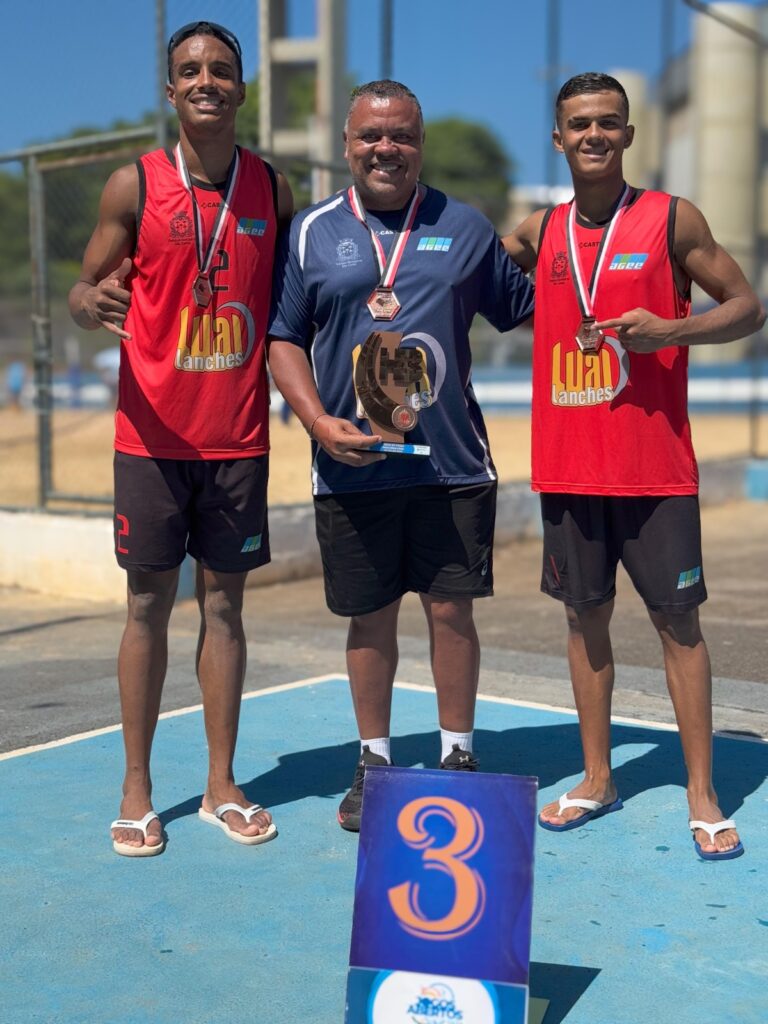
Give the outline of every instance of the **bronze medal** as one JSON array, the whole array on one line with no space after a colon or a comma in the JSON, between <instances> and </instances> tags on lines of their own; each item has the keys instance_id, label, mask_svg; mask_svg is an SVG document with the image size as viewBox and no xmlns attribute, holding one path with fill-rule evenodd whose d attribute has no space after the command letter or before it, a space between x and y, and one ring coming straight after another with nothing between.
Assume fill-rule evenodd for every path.
<instances>
[{"instance_id":1,"label":"bronze medal","mask_svg":"<svg viewBox=\"0 0 768 1024\"><path fill-rule=\"evenodd\" d=\"M195 301L199 307L206 308L211 302L213 291L208 275L201 272L197 276L193 284L192 290Z\"/></svg>"},{"instance_id":2,"label":"bronze medal","mask_svg":"<svg viewBox=\"0 0 768 1024\"><path fill-rule=\"evenodd\" d=\"M378 287L372 292L367 301L367 306L374 320L389 321L394 319L401 307L392 288Z\"/></svg>"},{"instance_id":3,"label":"bronze medal","mask_svg":"<svg viewBox=\"0 0 768 1024\"><path fill-rule=\"evenodd\" d=\"M582 318L575 340L581 352L587 354L593 354L599 351L604 340L604 334L596 327L595 298L604 265L616 227L631 195L631 188L625 183L622 193L607 225L603 229L590 282L585 276L575 238L576 214L575 199L571 204L566 223L566 239L569 264L577 301Z\"/></svg>"},{"instance_id":4,"label":"bronze medal","mask_svg":"<svg viewBox=\"0 0 768 1024\"><path fill-rule=\"evenodd\" d=\"M404 405L399 405L392 411L392 425L397 431L405 433L411 430L416 426L417 420L417 413L410 406Z\"/></svg>"},{"instance_id":5,"label":"bronze medal","mask_svg":"<svg viewBox=\"0 0 768 1024\"><path fill-rule=\"evenodd\" d=\"M604 336L603 332L596 328L594 318L583 318L575 339L581 351L588 354L598 352L604 340Z\"/></svg>"}]
</instances>

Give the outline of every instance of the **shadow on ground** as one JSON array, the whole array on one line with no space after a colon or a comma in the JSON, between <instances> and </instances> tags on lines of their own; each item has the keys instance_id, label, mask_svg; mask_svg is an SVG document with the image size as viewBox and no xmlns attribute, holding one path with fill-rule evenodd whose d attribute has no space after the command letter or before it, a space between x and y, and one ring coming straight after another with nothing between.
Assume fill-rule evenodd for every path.
<instances>
[{"instance_id":1,"label":"shadow on ground","mask_svg":"<svg viewBox=\"0 0 768 1024\"><path fill-rule=\"evenodd\" d=\"M484 771L537 776L540 790L547 790L561 780L580 775L582 762L578 725L572 723L494 731L475 730L475 745ZM329 798L345 792L350 784L359 750L357 741L339 745L313 748L280 756L277 767L241 785L248 798L271 809L309 797ZM625 804L638 794L670 785L685 788L686 780L678 733L625 725L613 725L613 749L619 762L623 746L652 747L614 768L616 787ZM722 809L727 816L736 814L747 797L758 789L768 775L768 745L714 737L715 783ZM393 738L392 747L393 762L400 766L423 765L425 752L439 749L439 734L433 732ZM202 795L198 793L161 813L164 824L197 812Z\"/></svg>"}]
</instances>

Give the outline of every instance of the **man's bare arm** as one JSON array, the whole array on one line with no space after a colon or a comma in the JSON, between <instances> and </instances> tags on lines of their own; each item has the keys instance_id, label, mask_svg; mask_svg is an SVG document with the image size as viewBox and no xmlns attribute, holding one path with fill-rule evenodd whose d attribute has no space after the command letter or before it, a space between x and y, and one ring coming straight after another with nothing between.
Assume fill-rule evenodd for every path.
<instances>
[{"instance_id":1,"label":"man's bare arm","mask_svg":"<svg viewBox=\"0 0 768 1024\"><path fill-rule=\"evenodd\" d=\"M657 317L643 309L630 310L619 317L600 322L596 326L602 329L614 329L620 342L630 351L649 352L670 346L725 343L754 333L762 327L766 317L765 311L735 260L714 239L705 218L695 206L681 198L678 202L675 226L674 254L677 266L719 304L711 310L685 319L668 320Z\"/></svg>"},{"instance_id":2,"label":"man's bare arm","mask_svg":"<svg viewBox=\"0 0 768 1024\"><path fill-rule=\"evenodd\" d=\"M279 390L312 438L318 442L328 454L338 461L358 467L382 460L385 456L378 453L369 453L361 450L381 440L380 435L369 435L362 432L348 420L336 417L326 412L319 396L309 362L303 349L285 340L270 337L268 355L270 372Z\"/></svg>"},{"instance_id":3,"label":"man's bare arm","mask_svg":"<svg viewBox=\"0 0 768 1024\"><path fill-rule=\"evenodd\" d=\"M509 234L502 238L502 242L506 251L514 261L525 273L529 273L535 269L537 263L539 238L546 210L542 209L534 212Z\"/></svg>"},{"instance_id":4,"label":"man's bare arm","mask_svg":"<svg viewBox=\"0 0 768 1024\"><path fill-rule=\"evenodd\" d=\"M88 331L103 327L122 338L130 337L122 328L130 305L131 293L124 286L124 281L131 269L131 258L136 246L136 218L139 196L138 170L134 164L116 170L106 184L101 197L98 222L85 251L80 278L70 291L69 298L70 313L77 324Z\"/></svg>"}]
</instances>

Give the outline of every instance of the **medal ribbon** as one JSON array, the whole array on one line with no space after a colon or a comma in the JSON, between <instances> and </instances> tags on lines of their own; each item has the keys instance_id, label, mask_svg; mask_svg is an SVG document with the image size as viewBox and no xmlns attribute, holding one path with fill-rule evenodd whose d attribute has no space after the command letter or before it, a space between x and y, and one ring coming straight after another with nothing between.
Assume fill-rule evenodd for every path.
<instances>
[{"instance_id":1,"label":"medal ribbon","mask_svg":"<svg viewBox=\"0 0 768 1024\"><path fill-rule=\"evenodd\" d=\"M380 274L380 278L377 288L392 288L422 197L421 188L418 184L399 229L397 237L390 250L389 257L385 259L385 254L381 242L367 222L364 208L354 186L350 187L348 191L348 196L353 213L366 229L370 236L375 257Z\"/></svg>"},{"instance_id":2,"label":"medal ribbon","mask_svg":"<svg viewBox=\"0 0 768 1024\"><path fill-rule=\"evenodd\" d=\"M631 191L626 183L617 207L607 227L603 232L589 288L585 287L578 249L575 239L575 227L576 207L575 198L572 202L566 226L568 257L577 297L583 320L594 320L594 303L602 267L608 250L608 244L614 232L623 211L627 204Z\"/></svg>"},{"instance_id":3,"label":"medal ribbon","mask_svg":"<svg viewBox=\"0 0 768 1024\"><path fill-rule=\"evenodd\" d=\"M197 261L199 272L207 277L218 242L223 232L226 220L237 183L239 170L239 150L235 146L235 155L228 172L223 198L216 214L212 233L209 239L207 246L203 247L204 225L180 143L178 143L175 150L177 168L182 185L190 195L193 207Z\"/></svg>"}]
</instances>

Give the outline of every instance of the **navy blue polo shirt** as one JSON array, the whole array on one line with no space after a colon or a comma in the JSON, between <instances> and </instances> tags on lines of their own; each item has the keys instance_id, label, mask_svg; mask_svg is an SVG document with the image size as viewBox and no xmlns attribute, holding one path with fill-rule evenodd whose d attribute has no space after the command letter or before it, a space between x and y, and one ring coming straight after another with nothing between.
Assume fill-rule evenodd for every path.
<instances>
[{"instance_id":1,"label":"navy blue polo shirt","mask_svg":"<svg viewBox=\"0 0 768 1024\"><path fill-rule=\"evenodd\" d=\"M407 441L431 446L430 458L390 458L361 469L336 462L314 443L313 493L322 494L425 484L466 486L496 479L484 422L472 388L469 331L474 316L479 313L501 332L509 331L533 312L533 293L530 283L505 252L493 226L480 212L431 188L426 188L393 285L401 308L392 322L374 321L365 303L380 280L369 233L352 212L347 189L297 214L276 258L269 336L304 347L312 364L320 398L328 413L348 419L366 433L376 432L359 415L353 381L353 353L375 329L402 333L401 346L417 346L425 359L433 404L419 411L417 424L406 436ZM367 220L388 253L404 213L366 211Z\"/></svg>"}]
</instances>

